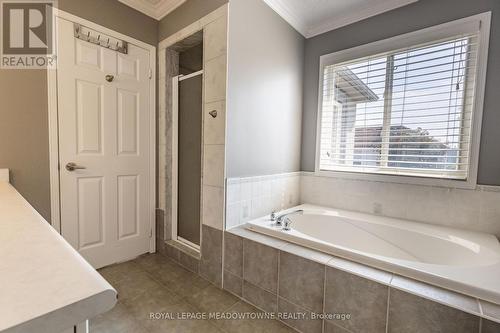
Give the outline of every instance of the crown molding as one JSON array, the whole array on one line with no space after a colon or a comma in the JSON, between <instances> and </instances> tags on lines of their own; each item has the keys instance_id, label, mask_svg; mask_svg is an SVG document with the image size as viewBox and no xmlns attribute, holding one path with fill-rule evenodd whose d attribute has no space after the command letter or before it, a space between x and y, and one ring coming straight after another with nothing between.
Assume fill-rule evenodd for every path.
<instances>
[{"instance_id":1,"label":"crown molding","mask_svg":"<svg viewBox=\"0 0 500 333\"><path fill-rule=\"evenodd\" d=\"M157 20L160 20L178 7L187 0L161 0L155 5L146 0L117 0L122 3L139 11Z\"/></svg>"},{"instance_id":2,"label":"crown molding","mask_svg":"<svg viewBox=\"0 0 500 333\"><path fill-rule=\"evenodd\" d=\"M308 28L303 19L293 13L289 8L285 0L262 0L295 29L305 37L308 31Z\"/></svg>"},{"instance_id":3,"label":"crown molding","mask_svg":"<svg viewBox=\"0 0 500 333\"><path fill-rule=\"evenodd\" d=\"M373 2L354 11L348 14L336 15L328 20L309 25L300 17L300 14L294 13L290 8L286 0L262 0L285 20L295 29L305 37L310 38L318 35L365 19L394 9L405 6L418 1L419 0L387 0L374 5Z\"/></svg>"},{"instance_id":4,"label":"crown molding","mask_svg":"<svg viewBox=\"0 0 500 333\"><path fill-rule=\"evenodd\" d=\"M328 20L309 27L305 36L307 38L313 37L326 32L357 22L361 21L370 17L375 16L394 9L405 6L420 0L389 0L373 5L364 6L349 15L343 15L340 19L336 18L335 20Z\"/></svg>"}]
</instances>

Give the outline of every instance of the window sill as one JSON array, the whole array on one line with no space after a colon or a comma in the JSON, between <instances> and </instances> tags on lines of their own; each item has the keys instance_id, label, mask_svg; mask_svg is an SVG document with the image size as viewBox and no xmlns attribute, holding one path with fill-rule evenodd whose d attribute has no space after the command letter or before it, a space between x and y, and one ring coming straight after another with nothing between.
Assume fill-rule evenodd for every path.
<instances>
[{"instance_id":1,"label":"window sill","mask_svg":"<svg viewBox=\"0 0 500 333\"><path fill-rule=\"evenodd\" d=\"M379 182L395 183L402 184L409 184L425 186L429 186L449 188L474 189L478 186L475 177L471 177L467 180L446 179L442 178L399 175L395 175L372 173L351 172L345 171L335 171L317 170L313 173L316 176L337 178L342 179L359 180Z\"/></svg>"}]
</instances>

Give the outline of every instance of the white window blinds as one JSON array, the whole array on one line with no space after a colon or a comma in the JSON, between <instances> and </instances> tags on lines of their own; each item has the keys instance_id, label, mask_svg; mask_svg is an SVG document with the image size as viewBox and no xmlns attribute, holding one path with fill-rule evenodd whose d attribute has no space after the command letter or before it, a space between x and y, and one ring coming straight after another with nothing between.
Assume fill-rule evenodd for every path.
<instances>
[{"instance_id":1,"label":"white window blinds","mask_svg":"<svg viewBox=\"0 0 500 333\"><path fill-rule=\"evenodd\" d=\"M477 34L470 34L396 51L337 64L326 65L323 72L320 133L319 170L424 176L465 180L468 174L478 39Z\"/></svg>"}]
</instances>

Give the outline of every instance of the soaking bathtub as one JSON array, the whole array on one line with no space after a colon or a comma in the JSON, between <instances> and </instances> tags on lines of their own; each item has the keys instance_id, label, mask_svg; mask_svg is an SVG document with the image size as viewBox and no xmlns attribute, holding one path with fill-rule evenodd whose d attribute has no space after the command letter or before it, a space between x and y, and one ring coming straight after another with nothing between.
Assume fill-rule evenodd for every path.
<instances>
[{"instance_id":1,"label":"soaking bathtub","mask_svg":"<svg viewBox=\"0 0 500 333\"><path fill-rule=\"evenodd\" d=\"M498 239L492 235L409 221L310 205L305 204L283 211L289 212L299 209L304 211L303 215L290 215L291 230L286 231L271 221L269 216L251 221L246 225L248 229L278 238L320 251L448 289L481 299L500 304L500 245Z\"/></svg>"}]
</instances>

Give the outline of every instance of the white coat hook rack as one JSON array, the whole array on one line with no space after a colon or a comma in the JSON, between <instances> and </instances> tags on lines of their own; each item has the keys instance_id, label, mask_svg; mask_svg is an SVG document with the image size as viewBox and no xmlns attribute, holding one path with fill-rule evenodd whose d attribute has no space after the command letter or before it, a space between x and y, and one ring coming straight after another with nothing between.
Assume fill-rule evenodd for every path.
<instances>
[{"instance_id":1,"label":"white coat hook rack","mask_svg":"<svg viewBox=\"0 0 500 333\"><path fill-rule=\"evenodd\" d=\"M128 44L126 41L120 40L110 36L105 35L99 32L86 27L75 23L74 26L74 37L85 41L91 43L122 53L127 54L128 52Z\"/></svg>"}]
</instances>

